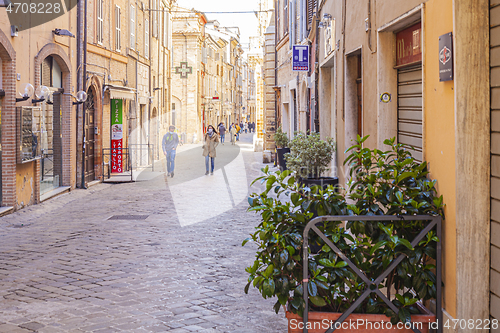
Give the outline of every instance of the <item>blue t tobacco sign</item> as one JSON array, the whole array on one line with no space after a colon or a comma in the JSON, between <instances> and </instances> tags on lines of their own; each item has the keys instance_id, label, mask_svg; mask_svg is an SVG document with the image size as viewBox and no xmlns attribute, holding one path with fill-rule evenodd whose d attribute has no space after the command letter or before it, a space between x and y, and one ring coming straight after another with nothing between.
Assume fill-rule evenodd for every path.
<instances>
[{"instance_id":1,"label":"blue t tobacco sign","mask_svg":"<svg viewBox=\"0 0 500 333\"><path fill-rule=\"evenodd\" d=\"M293 48L293 55L292 62L293 70L296 71L309 71L309 46L307 45L294 45Z\"/></svg>"}]
</instances>

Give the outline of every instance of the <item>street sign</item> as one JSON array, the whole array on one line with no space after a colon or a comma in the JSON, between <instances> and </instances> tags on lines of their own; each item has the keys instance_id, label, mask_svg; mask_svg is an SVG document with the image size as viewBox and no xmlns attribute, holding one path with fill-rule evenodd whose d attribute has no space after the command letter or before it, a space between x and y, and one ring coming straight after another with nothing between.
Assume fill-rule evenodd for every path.
<instances>
[{"instance_id":1,"label":"street sign","mask_svg":"<svg viewBox=\"0 0 500 333\"><path fill-rule=\"evenodd\" d=\"M309 46L307 45L295 45L293 46L293 50L292 61L293 71L309 71Z\"/></svg>"},{"instance_id":2,"label":"street sign","mask_svg":"<svg viewBox=\"0 0 500 333\"><path fill-rule=\"evenodd\" d=\"M440 82L448 81L453 80L453 61L452 56L453 58L452 32L439 36L439 72Z\"/></svg>"}]
</instances>

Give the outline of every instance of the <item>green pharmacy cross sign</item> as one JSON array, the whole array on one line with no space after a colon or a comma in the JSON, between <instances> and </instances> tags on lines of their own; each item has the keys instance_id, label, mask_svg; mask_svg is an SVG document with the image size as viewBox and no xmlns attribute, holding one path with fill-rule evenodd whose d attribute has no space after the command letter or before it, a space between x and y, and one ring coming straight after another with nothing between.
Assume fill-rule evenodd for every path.
<instances>
[{"instance_id":1,"label":"green pharmacy cross sign","mask_svg":"<svg viewBox=\"0 0 500 333\"><path fill-rule=\"evenodd\" d=\"M175 68L175 73L180 75L181 78L187 78L188 76L188 74L192 74L192 67L187 65L189 64L186 62L180 62L180 66L176 67Z\"/></svg>"}]
</instances>

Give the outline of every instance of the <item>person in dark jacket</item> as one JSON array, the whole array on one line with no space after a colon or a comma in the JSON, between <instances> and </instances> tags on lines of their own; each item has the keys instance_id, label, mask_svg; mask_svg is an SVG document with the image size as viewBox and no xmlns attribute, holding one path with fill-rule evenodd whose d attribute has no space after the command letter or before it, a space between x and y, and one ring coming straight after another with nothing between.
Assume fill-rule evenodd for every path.
<instances>
[{"instance_id":1,"label":"person in dark jacket","mask_svg":"<svg viewBox=\"0 0 500 333\"><path fill-rule=\"evenodd\" d=\"M179 139L177 133L175 133L175 126L171 125L168 133L164 135L162 142L162 148L164 153L166 157L167 165L167 176L173 177L174 175L175 158L176 154L176 149L179 143Z\"/></svg>"},{"instance_id":2,"label":"person in dark jacket","mask_svg":"<svg viewBox=\"0 0 500 333\"><path fill-rule=\"evenodd\" d=\"M221 122L218 127L220 138L222 145L224 145L226 129L223 123Z\"/></svg>"}]
</instances>

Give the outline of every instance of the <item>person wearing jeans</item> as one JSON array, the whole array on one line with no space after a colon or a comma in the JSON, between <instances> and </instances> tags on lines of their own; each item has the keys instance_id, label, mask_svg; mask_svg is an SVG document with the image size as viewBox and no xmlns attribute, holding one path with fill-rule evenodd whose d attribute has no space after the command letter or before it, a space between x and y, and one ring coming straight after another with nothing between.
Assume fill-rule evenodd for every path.
<instances>
[{"instance_id":1,"label":"person wearing jeans","mask_svg":"<svg viewBox=\"0 0 500 333\"><path fill-rule=\"evenodd\" d=\"M220 140L223 145L224 145L226 129L223 123L221 122L218 127L219 132L220 136Z\"/></svg>"},{"instance_id":2,"label":"person wearing jeans","mask_svg":"<svg viewBox=\"0 0 500 333\"><path fill-rule=\"evenodd\" d=\"M175 128L172 124L169 128L169 133L165 134L162 140L162 148L164 153L166 157L167 167L167 176L173 177L174 175L175 160L176 152L176 148L179 143L178 135L174 132Z\"/></svg>"},{"instance_id":3,"label":"person wearing jeans","mask_svg":"<svg viewBox=\"0 0 500 333\"><path fill-rule=\"evenodd\" d=\"M216 131L212 125L208 125L207 132L204 137L203 154L205 157L206 172L205 175L208 175L209 171L209 159L211 163L210 173L213 175L215 158L216 156L216 148L219 143L219 137Z\"/></svg>"}]
</instances>

